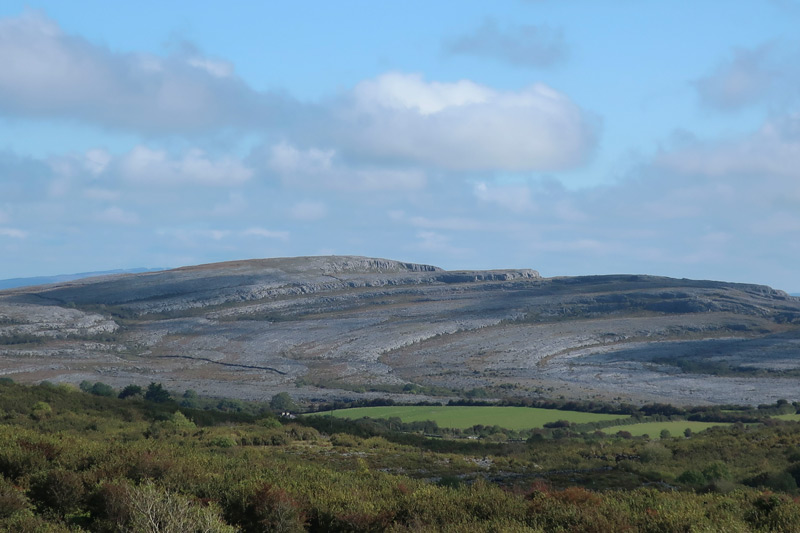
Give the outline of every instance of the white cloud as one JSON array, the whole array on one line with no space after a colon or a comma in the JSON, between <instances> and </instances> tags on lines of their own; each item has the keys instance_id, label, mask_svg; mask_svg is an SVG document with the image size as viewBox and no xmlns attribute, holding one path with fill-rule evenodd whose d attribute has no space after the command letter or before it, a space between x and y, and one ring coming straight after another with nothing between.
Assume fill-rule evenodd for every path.
<instances>
[{"instance_id":1,"label":"white cloud","mask_svg":"<svg viewBox=\"0 0 800 533\"><path fill-rule=\"evenodd\" d=\"M685 174L693 173L710 177L735 176L748 176L754 179L763 179L767 177L784 178L800 189L800 122L800 114L768 121L754 134L736 140L720 142L698 143L660 154L656 162Z\"/></svg>"},{"instance_id":2,"label":"white cloud","mask_svg":"<svg viewBox=\"0 0 800 533\"><path fill-rule=\"evenodd\" d=\"M199 68L218 78L224 78L233 76L234 72L233 65L227 62L201 57L192 57L187 60L188 64L194 67Z\"/></svg>"},{"instance_id":3,"label":"white cloud","mask_svg":"<svg viewBox=\"0 0 800 533\"><path fill-rule=\"evenodd\" d=\"M228 185L240 184L251 178L253 171L244 166L240 160L232 157L223 157L213 161L203 150L191 149L180 158L172 158L165 150L156 150L140 145L121 158L119 163L122 176L130 181L168 185L175 184Z\"/></svg>"},{"instance_id":4,"label":"white cloud","mask_svg":"<svg viewBox=\"0 0 800 533\"><path fill-rule=\"evenodd\" d=\"M319 187L347 190L415 190L423 187L426 182L425 173L414 169L396 169L380 167L349 167L338 158L335 150L331 149L322 150L315 148L303 150L284 142L269 147L266 154L268 168L275 173L288 185Z\"/></svg>"},{"instance_id":5,"label":"white cloud","mask_svg":"<svg viewBox=\"0 0 800 533\"><path fill-rule=\"evenodd\" d=\"M302 201L295 204L291 207L289 212L291 217L297 220L312 221L321 219L327 216L327 208L324 203L317 201Z\"/></svg>"},{"instance_id":6,"label":"white cloud","mask_svg":"<svg viewBox=\"0 0 800 533\"><path fill-rule=\"evenodd\" d=\"M448 170L555 170L575 167L586 161L594 149L597 122L563 94L540 82L516 91L501 91L466 79L452 82L426 81L420 75L391 72L360 83L340 97L317 104L301 104L289 97L255 91L236 75L231 63L206 57L191 48L168 56L139 53L121 53L63 32L57 23L40 13L30 11L18 17L0 19L0 115L30 117L61 118L150 135L226 134L247 131L281 133L287 144L305 149L304 157L322 164L331 152L363 188L383 188L388 183L418 186L424 179L420 172L406 170L426 165ZM81 169L95 176L106 172L112 156L99 150L88 153ZM347 180L339 179L341 188Z\"/></svg>"},{"instance_id":7,"label":"white cloud","mask_svg":"<svg viewBox=\"0 0 800 533\"><path fill-rule=\"evenodd\" d=\"M453 83L425 82L420 75L409 75L398 73L388 73L376 79L361 82L354 89L353 94L356 104L362 109L368 112L379 112L385 109L400 111L414 111L424 116L435 114L449 108L487 103L492 97L494 92L488 88L467 80L461 80Z\"/></svg>"},{"instance_id":8,"label":"white cloud","mask_svg":"<svg viewBox=\"0 0 800 533\"><path fill-rule=\"evenodd\" d=\"M317 137L320 143L338 147L349 157L432 166L452 170L553 170L575 167L586 161L594 147L596 125L568 97L540 82L518 91L500 91L465 80L450 83L427 82L418 74L389 73L357 84L347 100L332 107L329 122L309 131L309 135Z\"/></svg>"},{"instance_id":9,"label":"white cloud","mask_svg":"<svg viewBox=\"0 0 800 533\"><path fill-rule=\"evenodd\" d=\"M131 129L148 133L188 133L206 131L211 128L253 126L276 116L275 109L288 103L278 97L255 92L235 76L231 64L203 57L198 54L163 57L147 54L119 53L63 32L56 22L37 11L28 11L18 17L0 19L0 112L21 116L65 117L116 128Z\"/></svg>"}]
</instances>

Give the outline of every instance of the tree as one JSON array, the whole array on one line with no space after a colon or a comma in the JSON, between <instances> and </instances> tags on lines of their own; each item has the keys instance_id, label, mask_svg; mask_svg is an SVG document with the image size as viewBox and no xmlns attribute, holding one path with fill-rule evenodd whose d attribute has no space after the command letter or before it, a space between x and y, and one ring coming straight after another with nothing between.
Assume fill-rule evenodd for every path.
<instances>
[{"instance_id":1,"label":"tree","mask_svg":"<svg viewBox=\"0 0 800 533\"><path fill-rule=\"evenodd\" d=\"M141 386L131 384L127 386L120 392L118 398L123 399L134 396L142 396L144 391Z\"/></svg>"},{"instance_id":2,"label":"tree","mask_svg":"<svg viewBox=\"0 0 800 533\"><path fill-rule=\"evenodd\" d=\"M147 390L145 394L145 399L157 403L162 403L166 402L170 400L170 393L163 388L162 384L158 383L151 382L148 386Z\"/></svg>"},{"instance_id":3,"label":"tree","mask_svg":"<svg viewBox=\"0 0 800 533\"><path fill-rule=\"evenodd\" d=\"M275 411L285 412L286 411L296 410L297 407L295 403L287 392L282 392L273 396L270 402L270 408Z\"/></svg>"},{"instance_id":4,"label":"tree","mask_svg":"<svg viewBox=\"0 0 800 533\"><path fill-rule=\"evenodd\" d=\"M110 397L114 395L114 389L110 385L99 382L94 383L89 392L94 395L101 396Z\"/></svg>"}]
</instances>

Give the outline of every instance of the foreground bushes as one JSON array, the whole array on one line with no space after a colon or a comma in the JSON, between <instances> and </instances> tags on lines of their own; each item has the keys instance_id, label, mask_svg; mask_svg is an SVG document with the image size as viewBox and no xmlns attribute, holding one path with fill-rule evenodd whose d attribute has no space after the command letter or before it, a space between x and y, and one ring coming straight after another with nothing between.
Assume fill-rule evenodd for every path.
<instances>
[{"instance_id":1,"label":"foreground bushes","mask_svg":"<svg viewBox=\"0 0 800 533\"><path fill-rule=\"evenodd\" d=\"M107 533L119 531L290 532L450 531L455 532L523 531L546 532L798 531L800 506L793 498L795 473L800 473L800 430L794 426L722 430L711 434L649 443L643 439L587 438L524 444L504 448L473 445L447 454L376 436L331 435L296 423L281 425L272 419L245 423L198 424L173 405L153 413L141 400L122 400L52 388L29 388L0 383L0 531L89 531ZM541 479L598 482L610 475L640 488L596 491ZM503 488L483 478L506 473L527 481ZM52 406L47 415L31 416L38 401ZM662 490L641 487L650 476Z\"/></svg>"}]
</instances>

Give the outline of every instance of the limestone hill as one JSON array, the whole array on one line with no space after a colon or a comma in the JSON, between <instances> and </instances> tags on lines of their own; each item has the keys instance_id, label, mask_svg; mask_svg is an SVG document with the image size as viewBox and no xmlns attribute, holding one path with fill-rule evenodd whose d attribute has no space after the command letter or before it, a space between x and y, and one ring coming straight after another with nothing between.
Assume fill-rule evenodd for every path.
<instances>
[{"instance_id":1,"label":"limestone hill","mask_svg":"<svg viewBox=\"0 0 800 533\"><path fill-rule=\"evenodd\" d=\"M800 380L800 299L764 286L631 275L543 278L534 270L446 271L433 266L362 257L334 256L237 261L154 272L97 277L52 285L0 291L0 373L20 381L101 381L118 386L156 381L177 392L191 387L205 394L263 399L282 389L307 398L357 395L355 390L377 386L393 390L439 387L457 390L486 389L490 395L563 395L569 397L693 403L761 403L783 398L798 400Z\"/></svg>"}]
</instances>

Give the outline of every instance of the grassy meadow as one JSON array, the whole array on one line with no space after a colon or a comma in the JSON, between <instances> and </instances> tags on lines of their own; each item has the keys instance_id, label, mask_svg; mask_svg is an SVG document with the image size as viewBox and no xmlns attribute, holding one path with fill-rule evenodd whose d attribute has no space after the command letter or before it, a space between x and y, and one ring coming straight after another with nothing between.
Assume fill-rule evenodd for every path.
<instances>
[{"instance_id":1,"label":"grassy meadow","mask_svg":"<svg viewBox=\"0 0 800 533\"><path fill-rule=\"evenodd\" d=\"M343 419L376 418L380 419L399 418L403 423L434 421L441 428L467 429L476 425L493 426L514 430L541 428L546 424L563 420L577 424L625 419L629 417L623 415L594 413L523 407L491 406L381 406L344 409L332 411L327 415Z\"/></svg>"}]
</instances>

